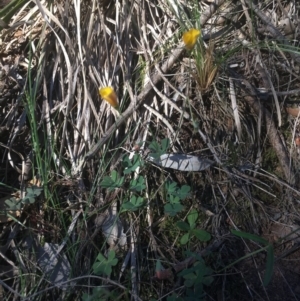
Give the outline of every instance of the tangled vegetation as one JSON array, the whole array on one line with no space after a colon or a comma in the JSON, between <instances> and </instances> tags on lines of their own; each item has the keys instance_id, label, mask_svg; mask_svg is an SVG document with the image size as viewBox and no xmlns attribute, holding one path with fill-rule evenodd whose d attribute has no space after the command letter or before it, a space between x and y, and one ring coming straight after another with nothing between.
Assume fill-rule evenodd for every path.
<instances>
[{"instance_id":1,"label":"tangled vegetation","mask_svg":"<svg viewBox=\"0 0 300 301\"><path fill-rule=\"evenodd\" d=\"M299 175L300 137L299 121L300 65L300 22L299 5L296 0L261 1L243 0L186 1L176 0L56 1L0 0L0 177L0 296L4 300L170 300L298 300L300 295L299 278L299 198L300 194Z\"/></svg>"}]
</instances>

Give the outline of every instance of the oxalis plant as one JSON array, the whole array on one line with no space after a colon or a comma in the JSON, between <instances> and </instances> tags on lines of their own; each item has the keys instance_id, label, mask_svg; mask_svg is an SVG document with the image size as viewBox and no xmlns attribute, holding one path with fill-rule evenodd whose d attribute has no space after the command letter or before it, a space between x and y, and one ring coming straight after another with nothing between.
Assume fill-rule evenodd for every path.
<instances>
[{"instance_id":1,"label":"oxalis plant","mask_svg":"<svg viewBox=\"0 0 300 301\"><path fill-rule=\"evenodd\" d=\"M141 209L145 206L145 199L142 192L146 189L145 176L140 174L134 177L134 173L139 167L143 167L145 165L145 161L140 154L134 154L132 157L125 155L122 160L123 170L121 174L114 170L111 172L110 176L105 176L100 185L103 188L107 188L109 192L119 188L127 189L130 193L125 199L121 205L121 212L128 211L134 211ZM167 181L164 185L164 189L167 203L164 206L164 211L166 215L173 216L182 211L185 207L180 203L189 196L191 188L187 185L180 186L175 182ZM150 156L154 158L159 158L161 155L166 153L171 142L167 138L162 140L161 144L155 141L149 144L149 148L151 151Z\"/></svg>"},{"instance_id":2,"label":"oxalis plant","mask_svg":"<svg viewBox=\"0 0 300 301\"><path fill-rule=\"evenodd\" d=\"M26 190L25 196L22 198L18 200L14 197L11 198L6 200L5 203L5 207L6 207L8 211L16 211L21 210L25 205L34 204L38 196L40 196L43 190L43 188L35 186L31 186L33 187L28 187Z\"/></svg>"},{"instance_id":3,"label":"oxalis plant","mask_svg":"<svg viewBox=\"0 0 300 301\"><path fill-rule=\"evenodd\" d=\"M176 228L180 231L179 242L185 258L194 258L192 265L185 268L176 274L183 284L183 288L180 294L174 292L168 296L166 300L170 301L177 300L204 300L205 296L204 288L211 285L214 280L213 274L215 274L214 270L206 264L205 260L197 253L192 251L193 246L198 243L207 242L211 241L211 234L197 226L201 223L197 209L191 209L184 220L175 221ZM146 185L146 178L142 171L137 174L138 168L145 167L146 161L140 154L126 155L122 159L122 168L121 172L114 170L109 175L104 177L99 186L110 191L117 189L122 189L127 192L120 206L120 214L127 212L133 212L144 209L147 203L145 195ZM163 184L164 213L170 220L176 218L184 209L182 202L191 194L191 187L188 185L180 185L173 181L168 180ZM119 262L115 251L110 250L106 256L99 253L92 267L95 275L110 277L114 268ZM273 265L273 246L259 237L243 232L233 230L232 234L242 238L250 239L263 244L264 247L256 252L267 251L267 265L264 280L264 285L268 284L271 278ZM158 158L162 155L167 153L170 143L169 139L164 139L159 143L155 141L150 143L148 147L151 151L150 155L154 158ZM95 289L92 295L84 295L82 300L110 300L113 296L114 292L109 292L103 289ZM164 269L159 258L156 262L156 278L160 280L166 280L165 275L169 275ZM223 270L229 268L244 259L255 254L251 253L226 266Z\"/></svg>"},{"instance_id":4,"label":"oxalis plant","mask_svg":"<svg viewBox=\"0 0 300 301\"><path fill-rule=\"evenodd\" d=\"M144 158L139 154L135 154L131 156L125 154L122 160L122 165L123 169L120 173L113 169L109 176L105 176L100 184L101 187L111 191L121 188L128 192L121 204L120 213L141 210L145 207L146 203L145 193L146 185L146 179L142 172L137 174L137 168L144 167L146 163ZM212 272L211 268L206 267L203 259L195 253L189 252L185 256L196 256L196 260L194 264L191 268L185 270L177 275L183 279L186 289L186 299L195 294L199 296L203 294L203 284L209 284L213 278L207 278ZM167 180L162 187L163 192L162 194L165 202L164 207L164 212L167 217L173 218L185 209L182 203L190 194L192 188L188 185L180 185L173 181ZM187 222L181 221L176 223L178 230L185 232L179 241L182 246L195 239L202 242L210 241L211 237L209 233L201 229L197 228L196 224L198 220L198 212L192 208L187 217ZM115 251L110 251L106 257L99 253L93 267L93 272L97 275L110 276L113 268L118 262ZM151 151L149 155L153 158L158 159L161 155L166 154L170 145L169 139L164 139L159 143L155 141L150 143L148 147ZM169 296L171 301L179 296ZM159 274L159 268L156 266L156 274ZM94 295L99 295L98 290ZM99 293L103 295L103 290Z\"/></svg>"}]
</instances>

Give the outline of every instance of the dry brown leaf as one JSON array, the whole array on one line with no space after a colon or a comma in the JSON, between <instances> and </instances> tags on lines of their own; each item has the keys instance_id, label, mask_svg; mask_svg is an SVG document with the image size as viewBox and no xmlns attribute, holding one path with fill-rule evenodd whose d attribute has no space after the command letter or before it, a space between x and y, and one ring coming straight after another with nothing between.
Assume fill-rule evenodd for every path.
<instances>
[{"instance_id":1,"label":"dry brown leaf","mask_svg":"<svg viewBox=\"0 0 300 301\"><path fill-rule=\"evenodd\" d=\"M299 112L300 108L293 108L289 107L287 108L286 109L287 113L293 117L297 117L299 114Z\"/></svg>"}]
</instances>

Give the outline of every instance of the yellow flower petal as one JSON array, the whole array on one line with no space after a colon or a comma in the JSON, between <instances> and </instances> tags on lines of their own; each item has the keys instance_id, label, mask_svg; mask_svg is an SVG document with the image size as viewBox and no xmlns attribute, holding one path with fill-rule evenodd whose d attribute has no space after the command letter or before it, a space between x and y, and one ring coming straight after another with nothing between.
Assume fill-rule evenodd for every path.
<instances>
[{"instance_id":1,"label":"yellow flower petal","mask_svg":"<svg viewBox=\"0 0 300 301\"><path fill-rule=\"evenodd\" d=\"M102 98L107 102L114 108L117 109L119 108L119 104L118 101L117 96L113 88L111 87L106 87L102 88L99 88L99 93L101 97Z\"/></svg>"},{"instance_id":2,"label":"yellow flower petal","mask_svg":"<svg viewBox=\"0 0 300 301\"><path fill-rule=\"evenodd\" d=\"M197 39L201 33L200 30L192 28L188 31L184 33L182 38L185 45L188 50L192 50L194 47L196 43Z\"/></svg>"}]
</instances>

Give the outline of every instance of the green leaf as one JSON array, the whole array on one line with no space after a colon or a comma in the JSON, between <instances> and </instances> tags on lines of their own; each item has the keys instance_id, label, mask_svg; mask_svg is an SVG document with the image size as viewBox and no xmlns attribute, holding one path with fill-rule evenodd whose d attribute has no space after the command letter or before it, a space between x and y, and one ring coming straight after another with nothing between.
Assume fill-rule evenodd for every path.
<instances>
[{"instance_id":1,"label":"green leaf","mask_svg":"<svg viewBox=\"0 0 300 301\"><path fill-rule=\"evenodd\" d=\"M171 195L167 198L168 200L171 204L178 204L179 203L180 205L180 201L179 197L172 195Z\"/></svg>"},{"instance_id":2,"label":"green leaf","mask_svg":"<svg viewBox=\"0 0 300 301\"><path fill-rule=\"evenodd\" d=\"M25 204L31 204L35 203L36 199L32 197L27 197L25 196L23 200L22 198L22 203Z\"/></svg>"},{"instance_id":3,"label":"green leaf","mask_svg":"<svg viewBox=\"0 0 300 301\"><path fill-rule=\"evenodd\" d=\"M124 177L119 177L117 171L113 170L110 177L106 176L104 178L100 184L100 185L102 188L106 188L109 190L113 190L117 188L122 187L122 186L124 182Z\"/></svg>"},{"instance_id":4,"label":"green leaf","mask_svg":"<svg viewBox=\"0 0 300 301\"><path fill-rule=\"evenodd\" d=\"M107 260L110 261L114 260L115 258L115 251L113 250L108 253L108 257Z\"/></svg>"},{"instance_id":5,"label":"green leaf","mask_svg":"<svg viewBox=\"0 0 300 301\"><path fill-rule=\"evenodd\" d=\"M190 279L195 280L196 279L196 275L193 273L188 273L184 275L183 278L186 279Z\"/></svg>"},{"instance_id":6,"label":"green leaf","mask_svg":"<svg viewBox=\"0 0 300 301\"><path fill-rule=\"evenodd\" d=\"M145 181L143 177L142 176L138 176L138 178L136 179L131 180L130 183L130 190L133 191L140 192L146 188Z\"/></svg>"},{"instance_id":7,"label":"green leaf","mask_svg":"<svg viewBox=\"0 0 300 301\"><path fill-rule=\"evenodd\" d=\"M160 159L158 158L162 155L160 145L155 141L154 141L149 145L149 149L154 153L150 153L149 156L153 157L155 159Z\"/></svg>"},{"instance_id":8,"label":"green leaf","mask_svg":"<svg viewBox=\"0 0 300 301\"><path fill-rule=\"evenodd\" d=\"M197 253L189 251L191 250L186 250L184 253L186 257L195 257L193 258L197 259L198 262L203 264L204 266L205 264L203 258Z\"/></svg>"},{"instance_id":9,"label":"green leaf","mask_svg":"<svg viewBox=\"0 0 300 301\"><path fill-rule=\"evenodd\" d=\"M135 171L138 167L142 165L142 162L139 154L135 154L131 160L130 160L128 155L125 155L123 159L123 164L124 168L125 168L123 172L124 174L125 175Z\"/></svg>"},{"instance_id":10,"label":"green leaf","mask_svg":"<svg viewBox=\"0 0 300 301\"><path fill-rule=\"evenodd\" d=\"M170 197L172 195L177 197L181 200L183 200L188 196L189 196L191 188L187 185L184 185L181 187L179 189L176 182L172 182L168 181L167 183L166 181L165 188L167 193Z\"/></svg>"},{"instance_id":11,"label":"green leaf","mask_svg":"<svg viewBox=\"0 0 300 301\"><path fill-rule=\"evenodd\" d=\"M187 279L186 281L185 279L184 285L187 287L192 287L194 285L195 281L194 279Z\"/></svg>"},{"instance_id":12,"label":"green leaf","mask_svg":"<svg viewBox=\"0 0 300 301\"><path fill-rule=\"evenodd\" d=\"M149 145L149 149L156 152L156 151L160 150L160 146L158 142L156 141L152 141Z\"/></svg>"},{"instance_id":13,"label":"green leaf","mask_svg":"<svg viewBox=\"0 0 300 301\"><path fill-rule=\"evenodd\" d=\"M170 140L168 138L164 138L161 142L161 149L163 153L166 153L170 145Z\"/></svg>"},{"instance_id":14,"label":"green leaf","mask_svg":"<svg viewBox=\"0 0 300 301\"><path fill-rule=\"evenodd\" d=\"M100 186L103 188L110 188L114 185L114 181L110 178L112 177L105 176L103 180L101 181Z\"/></svg>"},{"instance_id":15,"label":"green leaf","mask_svg":"<svg viewBox=\"0 0 300 301\"><path fill-rule=\"evenodd\" d=\"M161 155L165 154L166 153L168 149L170 144L170 140L167 138L166 138L161 141L161 146L158 142L154 141L150 143L149 148L153 153L151 153L148 155L152 157L155 159L159 159Z\"/></svg>"},{"instance_id":16,"label":"green leaf","mask_svg":"<svg viewBox=\"0 0 300 301\"><path fill-rule=\"evenodd\" d=\"M97 257L97 260L101 262L104 262L106 259L100 252Z\"/></svg>"},{"instance_id":17,"label":"green leaf","mask_svg":"<svg viewBox=\"0 0 300 301\"><path fill-rule=\"evenodd\" d=\"M191 229L191 234L195 236L201 241L205 242L210 240L211 239L211 235L207 231L200 229L193 229L192 231Z\"/></svg>"},{"instance_id":18,"label":"green leaf","mask_svg":"<svg viewBox=\"0 0 300 301\"><path fill-rule=\"evenodd\" d=\"M124 202L122 205L122 211L135 211L139 209L144 206L144 200L143 198L139 196L137 198L134 194L132 197L131 195L130 201Z\"/></svg>"},{"instance_id":19,"label":"green leaf","mask_svg":"<svg viewBox=\"0 0 300 301\"><path fill-rule=\"evenodd\" d=\"M180 243L183 245L187 244L187 243L189 240L190 235L191 234L187 233L183 235L180 240Z\"/></svg>"},{"instance_id":20,"label":"green leaf","mask_svg":"<svg viewBox=\"0 0 300 301\"><path fill-rule=\"evenodd\" d=\"M174 182L167 181L165 184L165 188L167 192L167 194L172 195L176 193L177 189L178 189L177 184L178 183Z\"/></svg>"},{"instance_id":21,"label":"green leaf","mask_svg":"<svg viewBox=\"0 0 300 301\"><path fill-rule=\"evenodd\" d=\"M7 24L9 23L14 14L15 14L28 2L30 1L28 0L12 0L14 1L9 1L7 2L8 4L4 6L4 8L0 10L0 18ZM0 30L1 28L3 26L0 26Z\"/></svg>"},{"instance_id":22,"label":"green leaf","mask_svg":"<svg viewBox=\"0 0 300 301\"><path fill-rule=\"evenodd\" d=\"M118 259L116 258L115 257L115 251L109 251L107 259L100 253L98 255L96 261L93 265L92 268L93 268L93 272L97 275L105 275L110 276L110 275L112 271L112 267L116 265L118 263Z\"/></svg>"},{"instance_id":23,"label":"green leaf","mask_svg":"<svg viewBox=\"0 0 300 301\"><path fill-rule=\"evenodd\" d=\"M180 230L185 231L189 231L190 229L189 223L188 225L186 222L180 221L176 223L176 225Z\"/></svg>"},{"instance_id":24,"label":"green leaf","mask_svg":"<svg viewBox=\"0 0 300 301\"><path fill-rule=\"evenodd\" d=\"M131 211L135 211L139 209L137 208L130 202L126 202L122 204L122 208L121 212Z\"/></svg>"},{"instance_id":25,"label":"green leaf","mask_svg":"<svg viewBox=\"0 0 300 301\"><path fill-rule=\"evenodd\" d=\"M272 278L274 265L274 251L272 243L271 245L270 243L267 249L267 258L266 269L263 281L264 286L266 287L270 282Z\"/></svg>"},{"instance_id":26,"label":"green leaf","mask_svg":"<svg viewBox=\"0 0 300 301\"><path fill-rule=\"evenodd\" d=\"M17 200L16 198L12 197L12 198L5 200L5 205L7 206L7 210L10 211L17 211L21 209L22 208L22 204L21 200Z\"/></svg>"},{"instance_id":27,"label":"green leaf","mask_svg":"<svg viewBox=\"0 0 300 301\"><path fill-rule=\"evenodd\" d=\"M196 277L194 283L195 286L197 286L203 283L204 276L204 272L203 270L201 271L196 273Z\"/></svg>"},{"instance_id":28,"label":"green leaf","mask_svg":"<svg viewBox=\"0 0 300 301\"><path fill-rule=\"evenodd\" d=\"M26 189L26 194L24 198L19 200L13 197L9 199L5 200L5 205L7 206L7 210L15 211L20 210L23 206L25 204L33 204L36 200L37 197L42 193L43 189L43 188L35 186L33 186Z\"/></svg>"},{"instance_id":29,"label":"green leaf","mask_svg":"<svg viewBox=\"0 0 300 301\"><path fill-rule=\"evenodd\" d=\"M140 207L144 205L144 201L142 197L138 196L137 198L135 195L133 195L130 200L131 203L136 207Z\"/></svg>"},{"instance_id":30,"label":"green leaf","mask_svg":"<svg viewBox=\"0 0 300 301\"><path fill-rule=\"evenodd\" d=\"M261 243L265 245L268 245L269 243L268 241L256 235L241 231L233 230L231 230L231 233L239 237L240 237L255 241L259 243Z\"/></svg>"},{"instance_id":31,"label":"green leaf","mask_svg":"<svg viewBox=\"0 0 300 301\"><path fill-rule=\"evenodd\" d=\"M26 196L31 197L36 197L40 196L43 190L43 188L41 187L33 186L26 189Z\"/></svg>"},{"instance_id":32,"label":"green leaf","mask_svg":"<svg viewBox=\"0 0 300 301\"><path fill-rule=\"evenodd\" d=\"M177 195L181 200L183 200L188 197L190 193L191 187L187 185L183 185L179 190L178 188Z\"/></svg>"},{"instance_id":33,"label":"green leaf","mask_svg":"<svg viewBox=\"0 0 300 301\"><path fill-rule=\"evenodd\" d=\"M115 183L118 179L118 175L117 171L113 170L111 174L111 178Z\"/></svg>"},{"instance_id":34,"label":"green leaf","mask_svg":"<svg viewBox=\"0 0 300 301\"><path fill-rule=\"evenodd\" d=\"M196 222L198 218L198 212L194 209L192 209L187 218L190 225L190 228L193 229L195 228Z\"/></svg>"},{"instance_id":35,"label":"green leaf","mask_svg":"<svg viewBox=\"0 0 300 301\"><path fill-rule=\"evenodd\" d=\"M166 214L171 216L175 216L178 212L182 211L184 207L180 204L171 204L169 203L164 206L165 215Z\"/></svg>"}]
</instances>

